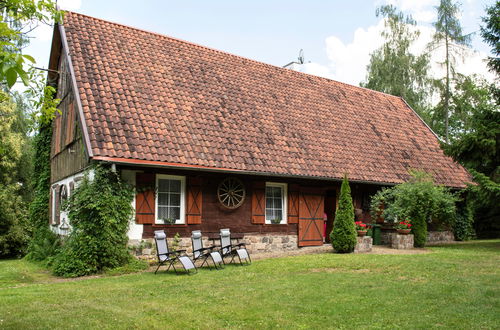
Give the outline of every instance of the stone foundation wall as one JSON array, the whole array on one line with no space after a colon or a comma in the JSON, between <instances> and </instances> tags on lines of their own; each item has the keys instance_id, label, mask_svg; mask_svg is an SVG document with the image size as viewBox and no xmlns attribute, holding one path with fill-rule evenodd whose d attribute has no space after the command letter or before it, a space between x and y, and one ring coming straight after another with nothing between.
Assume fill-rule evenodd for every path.
<instances>
[{"instance_id":1,"label":"stone foundation wall","mask_svg":"<svg viewBox=\"0 0 500 330\"><path fill-rule=\"evenodd\" d=\"M241 243L245 243L248 251L252 254L267 252L293 250L297 250L298 248L297 235L267 234L245 234L244 238L240 240ZM192 253L192 245L190 237L180 238L178 249L185 249L190 256ZM150 249L142 249L142 253L137 253L140 255L155 255L156 252L154 239L146 239L142 242L148 242L154 247ZM213 245L214 241L203 237L203 246L206 247ZM173 249L173 237L167 237L170 249ZM131 241L128 245L136 245L141 242ZM215 240L215 244L220 244L219 240Z\"/></svg>"},{"instance_id":2,"label":"stone foundation wall","mask_svg":"<svg viewBox=\"0 0 500 330\"><path fill-rule=\"evenodd\" d=\"M436 244L434 243L448 242L452 242L456 239L451 231L429 231L428 234L427 239L427 243L431 243ZM383 245L391 245L394 237L397 233L396 231L382 231L381 236L381 241Z\"/></svg>"},{"instance_id":3,"label":"stone foundation wall","mask_svg":"<svg viewBox=\"0 0 500 330\"><path fill-rule=\"evenodd\" d=\"M382 231L381 234L381 244L384 245L391 245L393 233L394 234L397 232L389 231Z\"/></svg>"},{"instance_id":4,"label":"stone foundation wall","mask_svg":"<svg viewBox=\"0 0 500 330\"><path fill-rule=\"evenodd\" d=\"M398 249L413 249L414 245L414 235L411 234L405 235L395 233L392 237L391 248Z\"/></svg>"},{"instance_id":5,"label":"stone foundation wall","mask_svg":"<svg viewBox=\"0 0 500 330\"><path fill-rule=\"evenodd\" d=\"M373 241L372 237L366 236L362 237L358 236L357 239L357 243L354 252L357 253L369 252L372 251L372 247Z\"/></svg>"},{"instance_id":6,"label":"stone foundation wall","mask_svg":"<svg viewBox=\"0 0 500 330\"><path fill-rule=\"evenodd\" d=\"M436 243L447 242L451 242L455 241L455 238L453 232L449 231L430 231L429 233L428 231L427 243Z\"/></svg>"}]
</instances>

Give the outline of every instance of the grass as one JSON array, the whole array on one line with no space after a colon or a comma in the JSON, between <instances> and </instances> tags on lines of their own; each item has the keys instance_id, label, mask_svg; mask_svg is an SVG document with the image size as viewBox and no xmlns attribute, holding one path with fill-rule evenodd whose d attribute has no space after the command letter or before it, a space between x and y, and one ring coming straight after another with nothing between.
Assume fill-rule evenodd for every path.
<instances>
[{"instance_id":1,"label":"grass","mask_svg":"<svg viewBox=\"0 0 500 330\"><path fill-rule=\"evenodd\" d=\"M359 255L323 254L272 259L257 261L248 267L230 266L221 271L202 270L194 276L177 276L163 272L156 275L149 272L66 281L54 278L41 268L23 260L0 261L0 328L181 328L423 328L500 328L500 239L429 248L433 253L412 255Z\"/></svg>"}]
</instances>

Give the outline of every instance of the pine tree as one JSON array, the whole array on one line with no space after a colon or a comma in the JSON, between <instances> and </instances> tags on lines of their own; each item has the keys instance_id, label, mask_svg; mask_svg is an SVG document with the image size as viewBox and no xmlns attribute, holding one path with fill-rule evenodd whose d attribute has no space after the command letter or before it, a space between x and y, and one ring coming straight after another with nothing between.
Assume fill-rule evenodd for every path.
<instances>
[{"instance_id":1,"label":"pine tree","mask_svg":"<svg viewBox=\"0 0 500 330\"><path fill-rule=\"evenodd\" d=\"M455 3L451 0L441 0L440 5L436 7L438 16L437 21L433 24L436 31L429 46L431 51L444 46L445 56L443 64L446 70L446 73L444 86L441 86L444 91L441 103L442 111L444 115L444 133L446 142L449 142L449 119L451 92L451 79L455 72L456 56L463 56L464 52L470 47L471 39L471 35L464 35L458 17L460 10L459 4ZM443 84L438 83L438 87Z\"/></svg>"},{"instance_id":2,"label":"pine tree","mask_svg":"<svg viewBox=\"0 0 500 330\"><path fill-rule=\"evenodd\" d=\"M495 4L491 6L486 8L487 16L482 18L482 20L485 25L481 27L481 35L484 41L492 47L491 52L493 55L488 58L488 65L491 70L500 76L500 1L497 0Z\"/></svg>"},{"instance_id":3,"label":"pine tree","mask_svg":"<svg viewBox=\"0 0 500 330\"><path fill-rule=\"evenodd\" d=\"M348 253L353 252L357 242L357 234L354 219L354 209L351 194L349 183L346 175L345 174L342 184L340 193L339 206L336 215L333 229L330 235L331 239L332 245L336 252L343 253Z\"/></svg>"}]
</instances>

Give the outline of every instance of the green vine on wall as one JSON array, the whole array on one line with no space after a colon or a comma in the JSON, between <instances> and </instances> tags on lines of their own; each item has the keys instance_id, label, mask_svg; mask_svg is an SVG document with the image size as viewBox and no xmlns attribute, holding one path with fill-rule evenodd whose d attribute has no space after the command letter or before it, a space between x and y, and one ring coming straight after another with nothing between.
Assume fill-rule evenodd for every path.
<instances>
[{"instance_id":1,"label":"green vine on wall","mask_svg":"<svg viewBox=\"0 0 500 330\"><path fill-rule=\"evenodd\" d=\"M49 208L50 186L51 169L50 168L50 161L52 130L52 124L50 121L40 125L39 132L34 141L34 150L35 148L33 177L34 189L34 197L29 209L29 222L32 228L33 234L32 239L29 245L27 259L34 260L40 261L45 260L50 263L50 259L56 254L60 245L59 238L49 229Z\"/></svg>"},{"instance_id":2,"label":"green vine on wall","mask_svg":"<svg viewBox=\"0 0 500 330\"><path fill-rule=\"evenodd\" d=\"M111 170L110 165L98 164L93 164L90 169L94 174L91 180L88 172L68 200L62 207L67 213L73 229L61 250L55 259L53 270L56 275L68 277L82 276L101 272L107 269L115 268L124 265L130 261L131 257L127 248L128 239L127 234L129 223L133 213L132 201L134 194L133 187L122 181L119 175Z\"/></svg>"}]
</instances>

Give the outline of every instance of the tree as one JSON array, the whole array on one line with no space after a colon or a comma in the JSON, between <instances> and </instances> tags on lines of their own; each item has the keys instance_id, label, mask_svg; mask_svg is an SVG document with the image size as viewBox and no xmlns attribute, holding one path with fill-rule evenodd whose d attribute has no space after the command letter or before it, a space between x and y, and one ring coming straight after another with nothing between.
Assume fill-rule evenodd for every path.
<instances>
[{"instance_id":1,"label":"tree","mask_svg":"<svg viewBox=\"0 0 500 330\"><path fill-rule=\"evenodd\" d=\"M490 69L498 75L500 75L500 1L496 0L496 4L486 8L486 12L488 16L482 18L482 20L485 25L481 27L481 35L484 41L492 47L492 52L494 57L488 57L488 65Z\"/></svg>"},{"instance_id":2,"label":"tree","mask_svg":"<svg viewBox=\"0 0 500 330\"><path fill-rule=\"evenodd\" d=\"M468 188L468 200L473 210L475 222L476 233L482 237L494 237L500 235L500 206L498 202L500 198L500 159L499 146L500 126L500 112L493 96L493 89L485 81L472 77L467 77L457 87L452 104L459 109L458 113L462 112L467 113L467 117L460 129L450 143L442 146L446 154L452 157L470 170L477 185L473 185Z\"/></svg>"},{"instance_id":3,"label":"tree","mask_svg":"<svg viewBox=\"0 0 500 330\"><path fill-rule=\"evenodd\" d=\"M22 55L22 48L26 43L26 34L35 28L38 23L44 23L49 24L51 20L61 21L62 13L56 9L55 1L49 0L1 0L0 6L0 83L10 88L17 82L18 78L26 85L30 85L30 77L25 66L27 61L35 64L34 58L28 55Z\"/></svg>"},{"instance_id":4,"label":"tree","mask_svg":"<svg viewBox=\"0 0 500 330\"><path fill-rule=\"evenodd\" d=\"M357 234L354 219L354 210L349 183L346 175L345 175L341 186L339 202L339 206L335 216L334 225L333 229L330 235L333 248L340 253L348 253L353 252L357 242Z\"/></svg>"},{"instance_id":5,"label":"tree","mask_svg":"<svg viewBox=\"0 0 500 330\"><path fill-rule=\"evenodd\" d=\"M25 141L22 134L15 131L14 127L16 123L16 106L5 92L0 91L0 198L0 257L8 257L19 256L23 254L28 240L28 234L26 226L26 204L21 197L21 188L23 183L18 180L19 176L19 169L22 158Z\"/></svg>"},{"instance_id":6,"label":"tree","mask_svg":"<svg viewBox=\"0 0 500 330\"><path fill-rule=\"evenodd\" d=\"M455 91L450 104L453 111L451 130L453 139L447 144L442 145L445 152L466 167L476 170L489 176L493 176L498 167L499 159L497 140L500 133L500 113L491 93L491 89L489 85L485 80L475 76L460 76L457 80Z\"/></svg>"},{"instance_id":7,"label":"tree","mask_svg":"<svg viewBox=\"0 0 500 330\"><path fill-rule=\"evenodd\" d=\"M443 91L443 96L441 104L442 110L444 117L444 133L446 142L449 142L449 106L451 94L451 79L455 72L455 67L457 56L463 56L464 52L470 45L470 35L464 35L459 21L457 17L459 13L459 5L451 0L441 0L440 5L436 7L438 16L437 21L432 24L436 30L429 47L432 51L444 46L445 56L443 64L446 70L445 83L441 85L439 81L435 82Z\"/></svg>"},{"instance_id":8,"label":"tree","mask_svg":"<svg viewBox=\"0 0 500 330\"><path fill-rule=\"evenodd\" d=\"M410 52L411 45L419 38L419 31L415 29L416 23L411 16L406 16L391 5L386 5L377 9L376 14L385 18L384 29L381 34L385 41L383 45L371 54L370 62L367 68L367 73L366 82L360 84L361 86L404 98L413 109L414 109L424 118L428 117L427 112L427 101L429 93L429 81L428 77L429 61L428 53L416 56Z\"/></svg>"}]
</instances>

